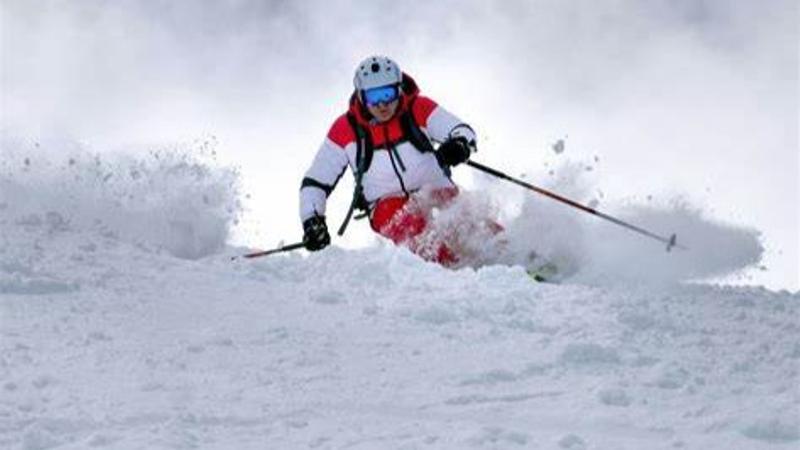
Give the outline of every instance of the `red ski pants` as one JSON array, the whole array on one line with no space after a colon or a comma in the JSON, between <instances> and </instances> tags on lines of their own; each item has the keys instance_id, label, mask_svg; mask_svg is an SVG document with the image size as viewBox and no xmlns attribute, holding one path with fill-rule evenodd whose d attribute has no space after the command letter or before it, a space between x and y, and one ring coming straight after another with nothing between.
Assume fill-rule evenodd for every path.
<instances>
[{"instance_id":1,"label":"red ski pants","mask_svg":"<svg viewBox=\"0 0 800 450\"><path fill-rule=\"evenodd\" d=\"M429 226L432 209L445 207L453 201L458 194L458 189L454 187L434 190L423 194L417 193L407 196L386 197L378 201L371 214L371 225L374 231L391 240L396 244L405 246L424 259L438 263L448 267L454 265L459 262L458 254L452 243L447 236L443 236L439 239L422 243L419 239ZM503 228L495 223L497 233Z\"/></svg>"}]
</instances>

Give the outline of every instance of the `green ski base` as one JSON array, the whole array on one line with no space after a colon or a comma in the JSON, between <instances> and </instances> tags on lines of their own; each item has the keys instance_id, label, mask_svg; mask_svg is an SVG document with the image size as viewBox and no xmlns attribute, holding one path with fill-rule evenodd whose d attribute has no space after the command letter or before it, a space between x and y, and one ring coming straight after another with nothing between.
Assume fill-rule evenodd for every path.
<instances>
[{"instance_id":1,"label":"green ski base","mask_svg":"<svg viewBox=\"0 0 800 450\"><path fill-rule=\"evenodd\" d=\"M526 270L531 279L537 282L546 283L556 283L558 282L557 278L558 270L556 266L551 263L549 263L542 266L535 268L530 268Z\"/></svg>"}]
</instances>

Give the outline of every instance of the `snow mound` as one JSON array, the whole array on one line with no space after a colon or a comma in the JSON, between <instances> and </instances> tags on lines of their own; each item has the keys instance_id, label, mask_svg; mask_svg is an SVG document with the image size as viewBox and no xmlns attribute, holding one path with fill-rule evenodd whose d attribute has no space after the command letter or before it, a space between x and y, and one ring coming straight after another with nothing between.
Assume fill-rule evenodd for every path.
<instances>
[{"instance_id":1,"label":"snow mound","mask_svg":"<svg viewBox=\"0 0 800 450\"><path fill-rule=\"evenodd\" d=\"M197 148L180 147L151 151L145 156L134 157L126 154L95 154L69 143L29 144L5 140L0 151L0 236L8 240L19 230L42 235L64 232L82 232L115 239L156 251L164 251L179 258L196 259L216 252L224 247L231 226L237 219L240 210L238 196L238 175L235 170L216 167L213 163L213 143L204 142Z\"/></svg>"},{"instance_id":2,"label":"snow mound","mask_svg":"<svg viewBox=\"0 0 800 450\"><path fill-rule=\"evenodd\" d=\"M109 238L57 230L48 236L41 225L31 231L50 251L42 257L34 245L28 249L35 261L9 259L0 244L0 286L4 276L41 283L0 294L0 353L0 390L8 425L0 433L0 448L111 447L120 449L194 447L217 449L303 448L470 448L759 449L771 445L791 446L797 444L797 375L800 296L757 288L728 288L699 285L643 286L597 286L534 283L520 266L493 265L451 271L389 244L349 251L333 246L315 254L296 252L251 260L229 260L238 248L199 261L187 261Z\"/></svg>"}]
</instances>

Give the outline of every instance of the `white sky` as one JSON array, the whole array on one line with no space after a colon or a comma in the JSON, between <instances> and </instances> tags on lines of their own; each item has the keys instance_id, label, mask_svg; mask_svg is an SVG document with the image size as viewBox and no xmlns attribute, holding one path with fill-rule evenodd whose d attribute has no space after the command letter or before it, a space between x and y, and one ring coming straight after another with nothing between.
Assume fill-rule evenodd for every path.
<instances>
[{"instance_id":1,"label":"white sky","mask_svg":"<svg viewBox=\"0 0 800 450\"><path fill-rule=\"evenodd\" d=\"M503 1L392 2L321 1L315 2L237 0L210 2L171 1L2 1L1 122L3 133L36 139L70 139L88 143L95 152L119 148L151 150L151 143L185 141L214 134L223 161L241 166L251 209L241 238L255 247L299 239L296 188L332 120L343 111L351 89L352 68L372 52L390 55L419 82L424 92L474 125L481 137L480 160L501 169L540 168L554 140L567 136L567 155L575 159L600 158L595 181L611 201L684 196L715 218L763 230L769 271L758 274L755 281L777 288L800 289L800 166L798 144L798 8L797 1L742 2L698 0ZM342 220L350 194L350 184L344 181L334 195L329 213L332 228ZM366 226L354 225L344 243L348 245L371 239ZM469 173L462 168L456 178L469 183Z\"/></svg>"}]
</instances>

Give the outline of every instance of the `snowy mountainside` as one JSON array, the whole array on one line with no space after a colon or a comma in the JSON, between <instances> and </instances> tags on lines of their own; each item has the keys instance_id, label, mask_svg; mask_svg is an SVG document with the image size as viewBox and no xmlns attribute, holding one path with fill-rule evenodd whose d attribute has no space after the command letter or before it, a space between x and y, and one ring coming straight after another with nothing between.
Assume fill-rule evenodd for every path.
<instances>
[{"instance_id":1,"label":"snowy mountainside","mask_svg":"<svg viewBox=\"0 0 800 450\"><path fill-rule=\"evenodd\" d=\"M225 247L226 232L237 216L235 174L172 155L148 162L120 160L91 176L92 159L61 163L4 159L0 179L0 447L25 449L132 448L363 448L374 448L719 449L795 448L800 442L800 316L800 295L754 287L726 287L681 283L673 272L652 284L628 279L601 283L581 270L559 285L533 283L521 267L496 264L452 271L421 261L407 252L384 244L352 251L334 247L313 255L295 253L251 261L229 261L243 250ZM742 245L742 256L697 264L704 270L751 260L752 252Z\"/></svg>"}]
</instances>

